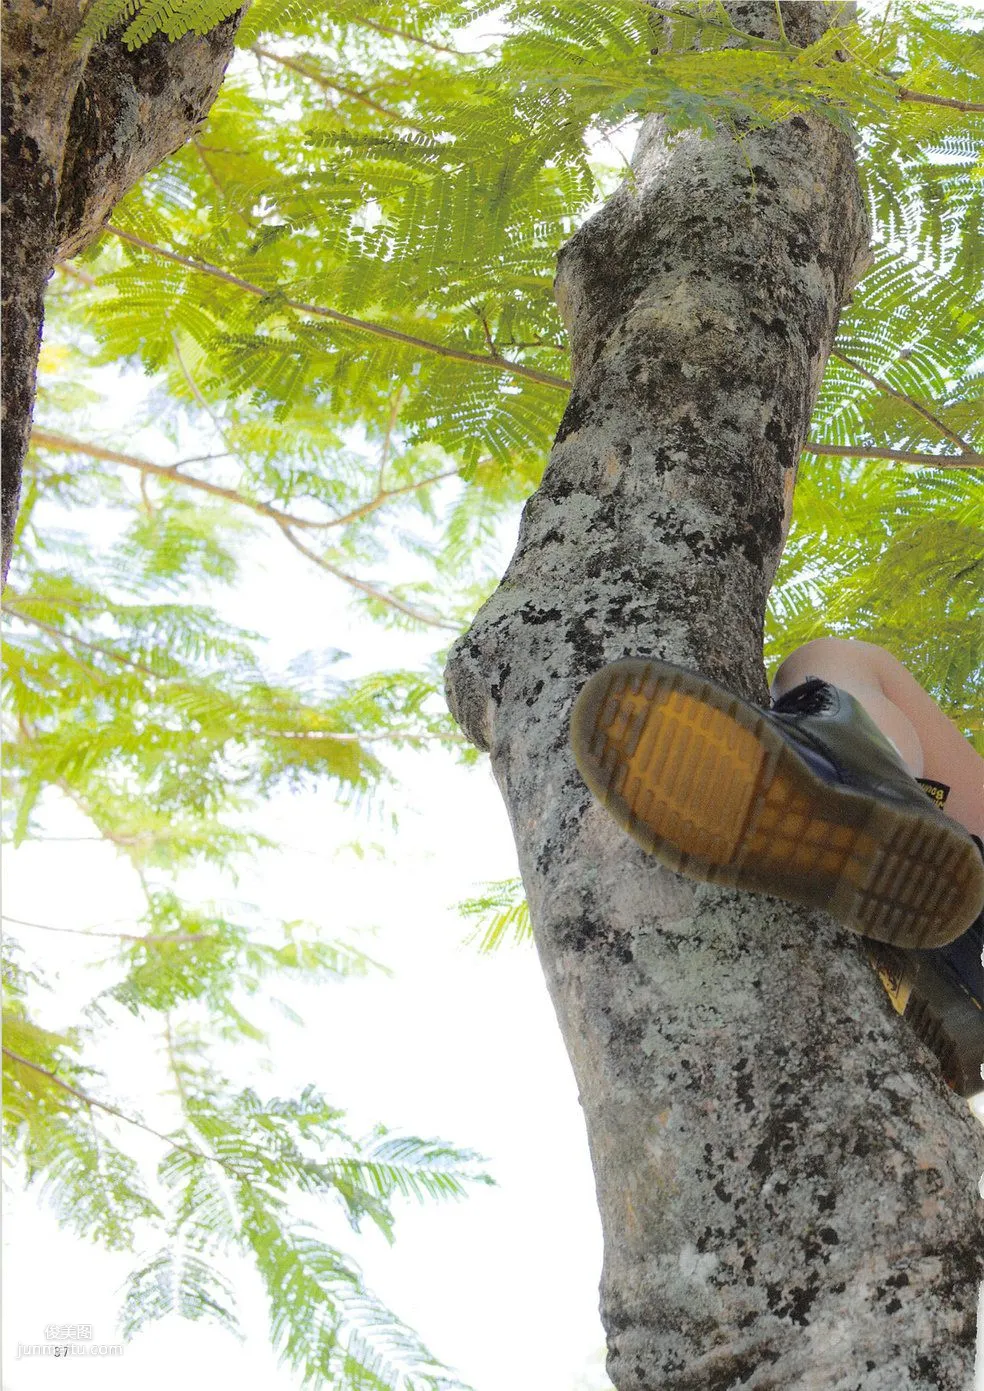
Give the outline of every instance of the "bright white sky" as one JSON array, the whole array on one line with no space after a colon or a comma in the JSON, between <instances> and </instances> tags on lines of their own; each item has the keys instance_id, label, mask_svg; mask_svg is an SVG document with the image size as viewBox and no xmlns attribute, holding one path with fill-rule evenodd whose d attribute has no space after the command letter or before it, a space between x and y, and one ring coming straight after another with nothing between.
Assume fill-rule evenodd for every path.
<instances>
[{"instance_id":1,"label":"bright white sky","mask_svg":"<svg viewBox=\"0 0 984 1391\"><path fill-rule=\"evenodd\" d=\"M401 1203L394 1248L373 1232L358 1238L329 1211L304 1209L360 1261L370 1286L478 1391L592 1391L605 1385L597 1295L602 1243L587 1149L573 1080L533 948L506 948L488 958L462 943L470 928L454 909L484 882L517 874L506 814L487 765L466 771L445 756L404 754L393 761L406 790L399 832L364 812L357 822L334 806L330 790L277 798L262 822L287 848L264 857L231 893L279 918L306 918L355 941L396 974L315 988L289 996L306 1020L302 1030L268 1010L275 1062L268 1076L241 1075L262 1092L286 1094L312 1082L350 1113L355 1132L379 1120L405 1132L444 1138L485 1155L498 1188L478 1187L466 1202L422 1207ZM138 1336L119 1358L72 1362L71 1371L47 1358L16 1358L17 1343L41 1342L45 1323L92 1322L95 1342L115 1342L119 1286L135 1262L127 1254L110 1256L63 1233L32 1198L7 1195L4 1336L8 1391L143 1385L149 1389L205 1385L220 1377L280 1389L297 1385L269 1351L261 1292L247 1281L242 1308L249 1335L242 1346L220 1330L172 1318ZM260 565L224 611L271 638L268 658L275 668L312 647L340 648L355 655L338 674L411 664L433 644L349 621L346 596L335 582L272 537L257 551ZM106 846L65 839L6 854L5 915L58 927L129 930L140 901L131 872ZM42 1023L68 1025L99 981L83 964L100 959L100 944L40 930L10 929L61 978ZM171 1119L166 1099L157 1108L148 1095L160 1064L136 1031L117 1039L106 1062L115 1086L164 1129ZM50 833L76 837L90 831L82 819L63 809L51 820ZM386 845L386 857L359 858L340 847L356 838ZM132 449L158 458L161 450L147 436L131 441ZM128 1127L127 1144L143 1138Z\"/></svg>"}]
</instances>

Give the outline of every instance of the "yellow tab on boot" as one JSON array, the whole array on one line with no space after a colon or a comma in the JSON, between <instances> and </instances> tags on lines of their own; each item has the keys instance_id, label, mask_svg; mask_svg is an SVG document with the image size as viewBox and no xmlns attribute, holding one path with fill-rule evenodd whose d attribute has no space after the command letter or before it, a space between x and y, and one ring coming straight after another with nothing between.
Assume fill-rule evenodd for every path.
<instances>
[{"instance_id":1,"label":"yellow tab on boot","mask_svg":"<svg viewBox=\"0 0 984 1391\"><path fill-rule=\"evenodd\" d=\"M902 972L894 970L883 962L873 961L883 985L897 1013L903 1016L911 994L911 984Z\"/></svg>"}]
</instances>

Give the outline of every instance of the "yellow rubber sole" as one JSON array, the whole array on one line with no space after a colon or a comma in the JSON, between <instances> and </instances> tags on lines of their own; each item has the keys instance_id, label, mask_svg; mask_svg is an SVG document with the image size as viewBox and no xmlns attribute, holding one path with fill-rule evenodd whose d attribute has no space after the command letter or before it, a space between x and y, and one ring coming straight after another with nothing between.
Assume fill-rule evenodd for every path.
<instances>
[{"instance_id":1,"label":"yellow rubber sole","mask_svg":"<svg viewBox=\"0 0 984 1391\"><path fill-rule=\"evenodd\" d=\"M824 910L861 935L904 948L934 948L952 941L972 924L984 901L984 863L968 833L926 803L926 811L895 806L883 799L822 781L760 711L704 677L655 660L625 659L596 672L580 692L572 712L571 739L575 761L589 789L628 834L669 868L694 879L767 894Z\"/></svg>"}]
</instances>

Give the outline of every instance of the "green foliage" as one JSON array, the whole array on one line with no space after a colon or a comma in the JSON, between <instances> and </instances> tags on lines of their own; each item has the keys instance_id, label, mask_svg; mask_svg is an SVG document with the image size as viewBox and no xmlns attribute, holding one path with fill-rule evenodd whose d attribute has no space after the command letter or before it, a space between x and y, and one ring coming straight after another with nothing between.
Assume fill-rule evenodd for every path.
<instances>
[{"instance_id":1,"label":"green foliage","mask_svg":"<svg viewBox=\"0 0 984 1391\"><path fill-rule=\"evenodd\" d=\"M485 884L481 894L459 904L458 908L463 917L477 920L467 940L476 944L481 952L488 953L499 947L511 936L515 944L530 943L533 938L529 907L523 893L522 881L517 878Z\"/></svg>"},{"instance_id":2,"label":"green foliage","mask_svg":"<svg viewBox=\"0 0 984 1391\"><path fill-rule=\"evenodd\" d=\"M341 1125L341 1114L310 1086L297 1097L262 1099L251 1089L234 1093L223 1079L203 1073L195 1058L190 1066L179 1042L170 1043L185 1112L185 1125L170 1135L171 1149L159 1167L159 1179L172 1200L167 1244L129 1278L123 1324L127 1337L168 1312L212 1320L238 1333L233 1287L222 1269L233 1252L252 1259L268 1292L273 1344L306 1385L342 1384L378 1388L451 1388L456 1386L419 1340L370 1294L350 1256L325 1243L310 1225L289 1217L291 1196L316 1194L339 1203L355 1231L367 1217L392 1240L390 1201L395 1192L415 1199L462 1197L469 1180L489 1181L476 1170L476 1157L439 1142L389 1134L382 1126L361 1142L350 1137Z\"/></svg>"},{"instance_id":3,"label":"green foliage","mask_svg":"<svg viewBox=\"0 0 984 1391\"><path fill-rule=\"evenodd\" d=\"M297 1096L263 1099L251 1088L237 1090L207 1063L207 1046L215 1031L173 1024L167 1010L176 1000L127 991L128 1006L163 1013L166 1056L180 1102L180 1121L163 1132L147 1126L133 1108L124 1109L105 1099L106 1078L78 1060L78 1050L94 1033L91 1020L104 1012L92 1006L87 1023L67 1038L40 1029L24 1015L25 979L8 938L7 1003L3 1057L5 1144L21 1161L24 1182L38 1187L66 1228L114 1249L130 1250L147 1239L148 1227L166 1240L127 1280L122 1321L126 1338L166 1314L212 1321L238 1334L233 1256L251 1259L267 1288L273 1343L307 1386L338 1378L340 1385L420 1391L458 1387L415 1336L370 1293L350 1255L325 1243L314 1228L290 1215L299 1195L315 1194L340 1206L354 1231L367 1219L393 1240L393 1196L422 1201L463 1197L472 1182L489 1183L476 1155L439 1141L393 1134L380 1125L361 1141L346 1132L343 1114L310 1085ZM112 1117L151 1131L166 1150L155 1171L160 1197L152 1199L139 1165L106 1130ZM292 955L287 968L315 974L345 973L352 963L317 955L305 962Z\"/></svg>"},{"instance_id":4,"label":"green foliage","mask_svg":"<svg viewBox=\"0 0 984 1391\"><path fill-rule=\"evenodd\" d=\"M190 32L203 35L241 8L242 0L89 0L79 40L97 40L106 36L110 31L122 26L121 38L129 50L135 49L157 34L163 34L168 40L175 40Z\"/></svg>"},{"instance_id":5,"label":"green foliage","mask_svg":"<svg viewBox=\"0 0 984 1391\"><path fill-rule=\"evenodd\" d=\"M304 1384L360 1388L453 1386L414 1335L373 1299L351 1257L295 1217L298 1198L316 1193L337 1204L355 1230L367 1221L391 1239L395 1200L458 1197L481 1175L470 1152L380 1129L357 1140L318 1091L274 1099L237 1087L213 1065L217 1043L264 1052L256 1005L289 980L338 980L376 968L354 945L324 937L318 924L267 921L231 900L201 901L186 873L205 866L233 881L246 855L269 843L261 813L274 789L319 784L348 806L385 796L394 748L464 750L440 700L440 651L416 667L341 679L337 651L313 651L276 670L261 636L222 616L263 534L325 576L367 621L448 642L495 584L491 542L538 481L566 398L569 355L551 289L556 252L616 181L597 159L598 142L653 111L675 132L725 127L739 144L755 126L805 111L854 127L874 228L875 261L842 321L799 473L796 518L767 619L767 661L822 631L869 638L893 649L975 738L979 737L982 548L980 474L958 464L983 452L980 283L984 120L980 111L984 50L974 16L950 4L897 4L830 33L806 50L738 35L714 0L656 11L642 0L519 0L415 6L255 0L238 31L238 52L206 126L117 206L105 234L74 265L59 267L46 301L46 347L6 616L4 719L9 839L37 839L60 803L70 803L134 870L145 900L130 933L100 933L113 974L71 1029L45 1030L35 1018L48 983L15 940L5 943L5 1118L9 1150L72 1231L141 1255L124 1297L127 1333L171 1312L236 1331L235 1267L248 1258L267 1288L273 1342ZM225 0L94 0L85 15L85 37L120 31L126 44L206 30L234 10ZM162 1041L166 1075L144 1118L90 1059L121 1022L135 1021ZM520 882L510 879L461 905L482 951L531 934ZM99 426L108 369L150 378L153 391L113 432ZM135 1125L151 1132L164 1155L151 1174L130 1150ZM841 456L845 448L895 450L901 459Z\"/></svg>"},{"instance_id":6,"label":"green foliage","mask_svg":"<svg viewBox=\"0 0 984 1391\"><path fill-rule=\"evenodd\" d=\"M175 357L179 341L202 400L212 400L246 470L240 488L251 496L328 498L310 474L338 483L342 461L302 473L251 438L252 422L264 407L291 425L296 450L325 421L388 439L393 409L403 450L427 451L437 473L453 468L469 485L433 547L438 591L418 583L389 618L412 622L408 607L462 623L489 579L465 585L439 558L474 554L491 516L522 498L537 480L562 406L567 355L550 288L555 252L611 181L591 168L584 137L657 109L672 131L724 122L739 143L754 126L804 111L854 123L874 224L875 265L858 290L824 382L813 438L832 445L872 445L941 455L980 450L979 314L982 113L954 108L981 96L982 42L971 15L954 5L898 4L831 31L805 50L740 34L713 0L657 11L640 0L611 0L588 11L567 1L514 0L477 53L455 46L466 25L488 33L485 4L417 8L411 22L396 8L364 17L359 6L253 5L240 33L241 57L213 112L208 133L148 178L113 216L125 239L91 254L97 281L88 320L107 357L135 359L166 374L173 391L192 391ZM860 635L869 610L894 600L856 587L862 572L875 584L883 527L839 504L846 482L880 473L879 505L900 515L911 493L911 467L808 463L801 474L797 513L813 572L826 574L819 613L850 612ZM770 661L808 630L777 625L805 590L795 534L781 576L769 632ZM898 604L882 626L935 694L947 687L913 634L915 616ZM980 639L972 604L953 629L963 651ZM355 546L321 554L343 571ZM850 567L852 610L833 578ZM365 599L367 613L383 618L390 596ZM285 127L273 113L287 99L298 116ZM935 494L936 516L947 518L944 489ZM867 566L855 547L870 543ZM825 530L827 516L848 524Z\"/></svg>"}]
</instances>

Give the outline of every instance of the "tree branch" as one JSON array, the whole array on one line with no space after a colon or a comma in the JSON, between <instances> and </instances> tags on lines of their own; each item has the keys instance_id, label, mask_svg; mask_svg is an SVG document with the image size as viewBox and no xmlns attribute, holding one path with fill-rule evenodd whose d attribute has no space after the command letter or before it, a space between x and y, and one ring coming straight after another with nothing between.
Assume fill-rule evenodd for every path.
<instances>
[{"instance_id":1,"label":"tree branch","mask_svg":"<svg viewBox=\"0 0 984 1391\"><path fill-rule=\"evenodd\" d=\"M803 445L804 451L816 455L861 458L878 458L924 466L959 469L984 467L984 455L953 456L901 451L882 447L837 445L809 440Z\"/></svg>"},{"instance_id":2,"label":"tree branch","mask_svg":"<svg viewBox=\"0 0 984 1391\"><path fill-rule=\"evenodd\" d=\"M500 356L481 355L414 336L378 323L362 320L330 308L294 300L285 296L284 304L299 312L326 319L358 332L392 341L449 359L502 372L557 389L569 390L571 384L568 380L508 360ZM226 271L208 262L176 253L146 241L107 222L104 229L126 242L167 260L232 285L263 299L273 292Z\"/></svg>"},{"instance_id":3,"label":"tree branch","mask_svg":"<svg viewBox=\"0 0 984 1391\"><path fill-rule=\"evenodd\" d=\"M975 451L965 440L931 412L907 395L873 374L860 364L834 348L830 355L851 368L883 392L905 404L924 418L961 449L962 453L974 455Z\"/></svg>"},{"instance_id":4,"label":"tree branch","mask_svg":"<svg viewBox=\"0 0 984 1391\"><path fill-rule=\"evenodd\" d=\"M46 448L64 452L79 453L91 458L121 465L138 470L142 473L175 482L240 505L276 522L306 528L324 527L333 523L318 522L280 511L258 500L252 499L235 489L222 486L201 478L178 472L179 464L164 466L139 457L92 443L80 441L51 432L34 428L30 443Z\"/></svg>"},{"instance_id":5,"label":"tree branch","mask_svg":"<svg viewBox=\"0 0 984 1391\"><path fill-rule=\"evenodd\" d=\"M960 99L942 97L918 92L900 86L897 92L897 100L906 101L955 109L966 112L984 112L984 103L973 102Z\"/></svg>"}]
</instances>

